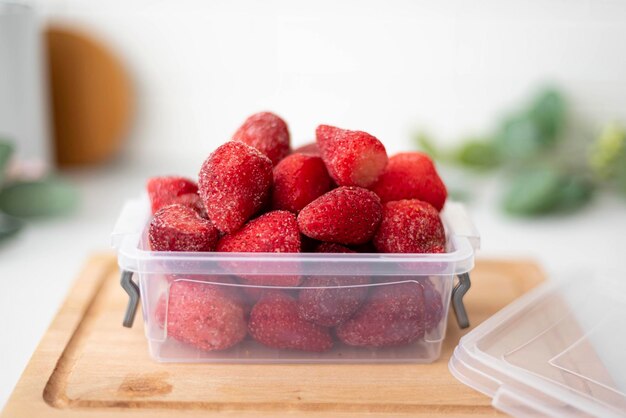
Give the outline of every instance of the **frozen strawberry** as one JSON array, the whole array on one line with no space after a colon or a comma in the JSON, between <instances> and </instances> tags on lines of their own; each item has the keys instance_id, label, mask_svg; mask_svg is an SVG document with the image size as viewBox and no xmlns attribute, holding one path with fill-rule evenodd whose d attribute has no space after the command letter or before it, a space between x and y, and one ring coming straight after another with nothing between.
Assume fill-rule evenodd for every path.
<instances>
[{"instance_id":1,"label":"frozen strawberry","mask_svg":"<svg viewBox=\"0 0 626 418\"><path fill-rule=\"evenodd\" d=\"M354 253L356 252L342 245L334 243L327 242L323 242L316 246L315 252L320 253Z\"/></svg>"},{"instance_id":2,"label":"frozen strawberry","mask_svg":"<svg viewBox=\"0 0 626 418\"><path fill-rule=\"evenodd\" d=\"M271 211L249 222L242 228L233 234L222 237L217 246L217 252L253 252L276 253L300 253L301 245L300 236L295 215L287 211ZM252 285L275 286L297 286L301 280L298 275L246 275L239 276L244 282ZM230 266L236 269L238 262L233 262Z\"/></svg>"},{"instance_id":3,"label":"frozen strawberry","mask_svg":"<svg viewBox=\"0 0 626 418\"><path fill-rule=\"evenodd\" d=\"M266 293L251 311L248 327L250 335L258 342L267 346L279 349L290 349L319 352L328 350L332 347L333 343L329 330L324 327L308 322L300 318L298 314L298 305L295 299L281 291L272 291Z\"/></svg>"},{"instance_id":4,"label":"frozen strawberry","mask_svg":"<svg viewBox=\"0 0 626 418\"><path fill-rule=\"evenodd\" d=\"M189 207L193 209L203 218L208 219L206 208L200 196L196 193L189 193L177 197L173 199L172 204L181 204Z\"/></svg>"},{"instance_id":5,"label":"frozen strawberry","mask_svg":"<svg viewBox=\"0 0 626 418\"><path fill-rule=\"evenodd\" d=\"M247 332L245 307L241 304L241 298L234 295L237 290L233 287L182 280L184 281L173 281L170 286L169 295L164 295L157 304L155 315L158 324L167 329L167 336L205 351L222 350L232 347L245 338Z\"/></svg>"},{"instance_id":6,"label":"frozen strawberry","mask_svg":"<svg viewBox=\"0 0 626 418\"><path fill-rule=\"evenodd\" d=\"M438 210L442 209L447 197L447 191L445 185L439 176L432 160L425 154L418 152L408 152L395 155L390 158L386 168L375 184L369 188L379 195L383 203L390 201L409 199L417 199L428 202Z\"/></svg>"},{"instance_id":7,"label":"frozen strawberry","mask_svg":"<svg viewBox=\"0 0 626 418\"><path fill-rule=\"evenodd\" d=\"M194 194L198 192L198 187L195 182L184 177L170 176L164 177L154 177L149 179L147 185L147 189L151 204L151 208L153 214L163 207L176 202L174 201L177 197L188 194Z\"/></svg>"},{"instance_id":8,"label":"frozen strawberry","mask_svg":"<svg viewBox=\"0 0 626 418\"><path fill-rule=\"evenodd\" d=\"M149 227L149 236L150 248L154 251L212 251L215 247L219 238L219 232L209 220L203 218L193 209L187 206L179 204L174 204L160 209L154 216Z\"/></svg>"},{"instance_id":9,"label":"frozen strawberry","mask_svg":"<svg viewBox=\"0 0 626 418\"><path fill-rule=\"evenodd\" d=\"M318 146L316 142L312 142L299 147L293 150L293 153L297 153L306 154L310 155L321 156L321 154Z\"/></svg>"},{"instance_id":10,"label":"frozen strawberry","mask_svg":"<svg viewBox=\"0 0 626 418\"><path fill-rule=\"evenodd\" d=\"M388 202L384 205L382 220L373 240L375 246L380 253L445 253L445 232L438 211L429 203L414 199Z\"/></svg>"},{"instance_id":11,"label":"frozen strawberry","mask_svg":"<svg viewBox=\"0 0 626 418\"><path fill-rule=\"evenodd\" d=\"M424 336L424 319L425 313L423 287L415 282L403 282L405 283L388 284L373 286L368 299L354 315L336 328L337 337L344 343L352 346L375 347L386 347L402 345L411 343Z\"/></svg>"},{"instance_id":12,"label":"frozen strawberry","mask_svg":"<svg viewBox=\"0 0 626 418\"><path fill-rule=\"evenodd\" d=\"M282 210L276 210L265 214L249 222L240 229L232 234L224 236L219 242L217 247L217 251L222 252L258 252L295 253L300 252L300 236L296 220L296 216L290 212Z\"/></svg>"},{"instance_id":13,"label":"frozen strawberry","mask_svg":"<svg viewBox=\"0 0 626 418\"><path fill-rule=\"evenodd\" d=\"M269 112L260 112L247 118L243 124L236 132L233 136L233 140L243 142L257 149L269 158L275 166L276 164L290 153L290 137L287 125L279 116Z\"/></svg>"},{"instance_id":14,"label":"frozen strawberry","mask_svg":"<svg viewBox=\"0 0 626 418\"><path fill-rule=\"evenodd\" d=\"M425 329L427 332L435 329L443 318L444 310L441 295L428 278L420 279L419 282L423 289L425 304L425 318L424 316Z\"/></svg>"},{"instance_id":15,"label":"frozen strawberry","mask_svg":"<svg viewBox=\"0 0 626 418\"><path fill-rule=\"evenodd\" d=\"M301 232L309 237L322 241L331 242L347 245L352 244L361 244L370 240L374 234L380 222L382 213L382 206L377 195L369 190L357 187L340 187L321 196L302 209L298 216L298 225Z\"/></svg>"},{"instance_id":16,"label":"frozen strawberry","mask_svg":"<svg viewBox=\"0 0 626 418\"><path fill-rule=\"evenodd\" d=\"M206 160L203 164L199 175L199 193L205 205L209 218L220 231L226 233L231 233L236 231L268 201L272 182L272 163L268 158L256 149L238 141L230 141L217 148Z\"/></svg>"},{"instance_id":17,"label":"frozen strawberry","mask_svg":"<svg viewBox=\"0 0 626 418\"><path fill-rule=\"evenodd\" d=\"M316 130L316 139L323 159L328 169L330 175L339 186L353 186L368 187L378 180L387 163L387 155L383 144L375 137L365 132L359 131L350 131L326 125L320 125Z\"/></svg>"},{"instance_id":18,"label":"frozen strawberry","mask_svg":"<svg viewBox=\"0 0 626 418\"><path fill-rule=\"evenodd\" d=\"M330 190L331 181L324 163L320 157L311 155L301 154L291 154L278 163L274 168L274 182L272 192L272 208L286 210L297 213L309 203Z\"/></svg>"},{"instance_id":19,"label":"frozen strawberry","mask_svg":"<svg viewBox=\"0 0 626 418\"><path fill-rule=\"evenodd\" d=\"M366 285L370 283L369 278L364 276L325 276L321 275L304 279L298 298L298 311L301 318L319 325L330 327L336 326L351 317L364 301L367 295L368 289ZM349 249L335 243L322 243L317 247L317 252L328 253L355 253Z\"/></svg>"}]
</instances>

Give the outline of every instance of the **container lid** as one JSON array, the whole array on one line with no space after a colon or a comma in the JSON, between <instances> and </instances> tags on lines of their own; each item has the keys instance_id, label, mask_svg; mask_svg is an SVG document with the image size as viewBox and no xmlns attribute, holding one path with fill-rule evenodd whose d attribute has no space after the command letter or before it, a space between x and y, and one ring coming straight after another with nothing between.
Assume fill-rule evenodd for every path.
<instances>
[{"instance_id":1,"label":"container lid","mask_svg":"<svg viewBox=\"0 0 626 418\"><path fill-rule=\"evenodd\" d=\"M533 416L576 417L581 416L626 417L626 278L624 274L608 273L593 275L579 275L577 279L570 276L566 280L545 284L525 295L480 325L461 339L449 363L451 373L462 382L493 398L493 406L514 416Z\"/></svg>"}]
</instances>

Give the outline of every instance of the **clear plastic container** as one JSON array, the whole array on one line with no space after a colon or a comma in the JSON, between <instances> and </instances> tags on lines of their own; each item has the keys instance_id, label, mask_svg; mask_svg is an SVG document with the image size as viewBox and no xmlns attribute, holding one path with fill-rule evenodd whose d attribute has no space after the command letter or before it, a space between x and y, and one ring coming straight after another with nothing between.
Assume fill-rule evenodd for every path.
<instances>
[{"instance_id":1,"label":"clear plastic container","mask_svg":"<svg viewBox=\"0 0 626 418\"><path fill-rule=\"evenodd\" d=\"M146 241L150 215L148 199L144 197L126 202L112 236L112 243L117 250L123 285L131 297L125 325L131 326L136 302L134 277L138 282L146 336L151 354L157 361L178 362L417 362L427 363L438 359L445 334L449 307L453 304L460 326L468 326L461 298L469 286L469 271L474 267L474 253L480 239L463 206L449 201L442 214L448 244L447 254L320 254L151 252ZM307 319L305 325L284 321L280 317L262 316L259 308L249 313L261 293L278 291L287 298L286 306L296 306L298 315ZM299 336L302 327L309 328L314 320L314 342ZM282 283L284 286L258 286L246 284L260 279ZM285 348L284 339L295 344L296 348ZM367 304L369 312L357 318ZM263 337L271 327L269 342ZM252 315L257 319L252 327ZM340 326L329 326L342 321Z\"/></svg>"},{"instance_id":2,"label":"clear plastic container","mask_svg":"<svg viewBox=\"0 0 626 418\"><path fill-rule=\"evenodd\" d=\"M460 381L493 398L493 406L516 417L626 417L626 284L623 273L597 271L584 273L580 270L557 281L542 286L530 292L484 322L462 338L449 363L450 370Z\"/></svg>"}]
</instances>

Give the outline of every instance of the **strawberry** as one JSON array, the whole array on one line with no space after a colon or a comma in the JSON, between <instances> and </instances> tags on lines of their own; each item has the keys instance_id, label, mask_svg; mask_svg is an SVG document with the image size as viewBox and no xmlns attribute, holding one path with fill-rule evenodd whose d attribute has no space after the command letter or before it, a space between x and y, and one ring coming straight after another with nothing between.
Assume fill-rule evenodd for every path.
<instances>
[{"instance_id":1,"label":"strawberry","mask_svg":"<svg viewBox=\"0 0 626 418\"><path fill-rule=\"evenodd\" d=\"M377 195L369 190L357 187L340 187L323 195L312 202L300 211L297 220L301 232L309 237L322 241L331 242L348 245L353 244L361 244L370 240L376 231L380 222L382 214L382 206Z\"/></svg>"},{"instance_id":2,"label":"strawberry","mask_svg":"<svg viewBox=\"0 0 626 418\"><path fill-rule=\"evenodd\" d=\"M329 330L324 327L310 323L300 318L298 314L298 305L295 299L282 291L271 291L266 293L252 309L248 325L249 334L258 342L267 346L279 349L291 349L318 352L326 351L332 348L333 342Z\"/></svg>"},{"instance_id":3,"label":"strawberry","mask_svg":"<svg viewBox=\"0 0 626 418\"><path fill-rule=\"evenodd\" d=\"M171 204L181 204L189 207L193 209L203 218L208 219L206 208L200 196L196 193L191 193L187 194L184 194L173 199Z\"/></svg>"},{"instance_id":4,"label":"strawberry","mask_svg":"<svg viewBox=\"0 0 626 418\"><path fill-rule=\"evenodd\" d=\"M424 336L424 296L422 286L414 282L403 282L405 283L384 284L373 286L368 299L354 315L336 328L336 335L344 343L351 346L376 347L386 347L402 345L411 343Z\"/></svg>"},{"instance_id":5,"label":"strawberry","mask_svg":"<svg viewBox=\"0 0 626 418\"><path fill-rule=\"evenodd\" d=\"M236 288L227 286L182 280L172 281L169 290L169 295L164 295L158 302L155 313L157 323L166 328L168 336L205 351L222 350L232 347L244 339L247 333L246 320L246 312L240 297L235 297Z\"/></svg>"},{"instance_id":6,"label":"strawberry","mask_svg":"<svg viewBox=\"0 0 626 418\"><path fill-rule=\"evenodd\" d=\"M386 168L375 184L369 188L380 196L382 202L394 201L408 199L417 199L428 202L440 211L443 207L447 197L447 191L445 185L439 176L432 160L426 154L419 152L408 152L395 155L390 158Z\"/></svg>"},{"instance_id":7,"label":"strawberry","mask_svg":"<svg viewBox=\"0 0 626 418\"><path fill-rule=\"evenodd\" d=\"M152 214L156 213L159 209L172 203L178 203L174 201L177 197L189 194L194 194L198 192L198 187L195 182L184 177L170 176L164 177L154 177L149 179L147 183L147 189L151 204Z\"/></svg>"},{"instance_id":8,"label":"strawberry","mask_svg":"<svg viewBox=\"0 0 626 418\"><path fill-rule=\"evenodd\" d=\"M217 246L217 252L253 252L276 253L295 253L300 252L301 245L300 236L295 215L287 211L271 211L249 222L242 228L233 234L222 237ZM241 279L248 284L270 286L298 286L301 277L292 275L242 275ZM236 262L232 261L230 266L237 270Z\"/></svg>"},{"instance_id":9,"label":"strawberry","mask_svg":"<svg viewBox=\"0 0 626 418\"><path fill-rule=\"evenodd\" d=\"M321 156L321 154L318 146L316 142L311 142L297 148L293 150L294 155L296 153L306 154L310 155Z\"/></svg>"},{"instance_id":10,"label":"strawberry","mask_svg":"<svg viewBox=\"0 0 626 418\"><path fill-rule=\"evenodd\" d=\"M323 242L318 244L314 251L317 253L354 253L356 252L342 245L334 243L327 242Z\"/></svg>"},{"instance_id":11,"label":"strawberry","mask_svg":"<svg viewBox=\"0 0 626 418\"><path fill-rule=\"evenodd\" d=\"M290 153L290 137L287 125L283 119L273 113L267 112L260 112L247 118L238 130L234 134L232 140L236 141L240 141L257 149L269 158L272 162L275 165Z\"/></svg>"},{"instance_id":12,"label":"strawberry","mask_svg":"<svg viewBox=\"0 0 626 418\"><path fill-rule=\"evenodd\" d=\"M202 218L193 208L179 204L162 207L154 216L149 227L149 238L150 248L154 251L211 251L214 249L219 237L219 232L209 220Z\"/></svg>"},{"instance_id":13,"label":"strawberry","mask_svg":"<svg viewBox=\"0 0 626 418\"><path fill-rule=\"evenodd\" d=\"M383 144L375 137L365 132L359 131L350 131L326 125L320 125L316 130L316 139L323 159L331 176L339 186L352 186L369 187L377 180L387 164L387 155Z\"/></svg>"},{"instance_id":14,"label":"strawberry","mask_svg":"<svg viewBox=\"0 0 626 418\"><path fill-rule=\"evenodd\" d=\"M272 205L273 209L277 209L288 210L297 213L308 204L312 201L330 190L331 181L323 161L320 157L311 155L301 154L291 154L278 163L274 168L274 182L272 192Z\"/></svg>"},{"instance_id":15,"label":"strawberry","mask_svg":"<svg viewBox=\"0 0 626 418\"><path fill-rule=\"evenodd\" d=\"M222 233L232 233L239 229L249 218L259 211L268 200L272 182L272 165L271 160L254 148L238 141L230 141L217 148L203 163L199 176L199 193L206 207L209 218Z\"/></svg>"},{"instance_id":16,"label":"strawberry","mask_svg":"<svg viewBox=\"0 0 626 418\"><path fill-rule=\"evenodd\" d=\"M319 325L330 327L336 326L351 317L365 299L368 291L367 286L370 282L369 278L362 276L325 276L321 275L304 279L303 286L298 295L298 311L301 318ZM318 246L317 251L323 253L354 253L354 251L340 245L332 243L323 243Z\"/></svg>"},{"instance_id":17,"label":"strawberry","mask_svg":"<svg viewBox=\"0 0 626 418\"><path fill-rule=\"evenodd\" d=\"M375 246L380 253L445 253L445 232L437 210L429 203L414 199L388 202L384 205L382 220L373 240Z\"/></svg>"}]
</instances>

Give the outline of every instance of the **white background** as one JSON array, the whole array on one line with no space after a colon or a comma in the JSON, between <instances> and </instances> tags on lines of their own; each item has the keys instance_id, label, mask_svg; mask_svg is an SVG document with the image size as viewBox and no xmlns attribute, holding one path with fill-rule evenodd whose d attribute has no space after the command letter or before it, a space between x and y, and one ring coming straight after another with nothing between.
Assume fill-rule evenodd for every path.
<instances>
[{"instance_id":1,"label":"white background","mask_svg":"<svg viewBox=\"0 0 626 418\"><path fill-rule=\"evenodd\" d=\"M0 336L0 402L2 406L86 257L92 252L108 248L108 236L123 200L140 192L148 175L177 173L195 176L199 164L213 148L227 139L247 114L268 108L288 120L295 145L311 140L316 124L327 123L368 131L382 139L391 153L412 147L410 135L415 127L426 127L445 142L485 131L504 109L519 102L535 87L554 81L567 91L573 114L593 130L610 119L626 119L626 3L621 1L340 1L121 1L39 1L44 18L84 28L109 44L126 62L136 88L136 119L123 156L110 166L74 171L69 174L82 192L82 205L74 218L35 223L14 240L0 245ZM622 241L626 230L626 205L623 200L601 193L591 206L574 215L530 220L508 219L494 207L500 184L495 180L462 179L477 197L469 206L483 238L483 256L534 257L552 273L578 264L594 269L610 264L618 266L626 252Z\"/></svg>"}]
</instances>

